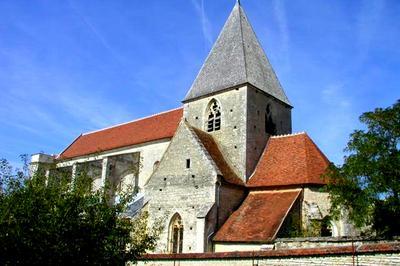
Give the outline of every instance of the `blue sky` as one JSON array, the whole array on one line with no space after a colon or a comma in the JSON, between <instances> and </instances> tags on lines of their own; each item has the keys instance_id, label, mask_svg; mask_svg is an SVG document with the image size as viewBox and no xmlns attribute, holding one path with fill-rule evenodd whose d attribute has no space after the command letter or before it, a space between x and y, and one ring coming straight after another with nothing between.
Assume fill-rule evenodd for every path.
<instances>
[{"instance_id":1,"label":"blue sky","mask_svg":"<svg viewBox=\"0 0 400 266\"><path fill-rule=\"evenodd\" d=\"M83 1L71 0L25 1L0 1L0 157L17 164L19 154L40 152L58 153L82 132L93 130L178 107L200 68L234 4L234 0L221 0ZM363 112L393 104L400 96L400 1L368 0L364 1L256 0L241 0L242 4L293 106L293 132L306 131L332 161L341 163L348 136L355 128L359 128L358 116Z\"/></svg>"}]
</instances>

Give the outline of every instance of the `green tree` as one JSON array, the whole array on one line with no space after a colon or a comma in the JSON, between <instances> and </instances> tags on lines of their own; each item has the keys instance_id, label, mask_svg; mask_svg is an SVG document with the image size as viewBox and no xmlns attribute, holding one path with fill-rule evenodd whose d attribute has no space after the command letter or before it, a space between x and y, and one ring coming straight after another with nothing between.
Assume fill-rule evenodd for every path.
<instances>
[{"instance_id":1,"label":"green tree","mask_svg":"<svg viewBox=\"0 0 400 266\"><path fill-rule=\"evenodd\" d=\"M362 113L359 120L366 125L365 130L355 130L351 135L345 151L347 155L342 166L331 166L328 171L327 176L330 181L327 186L332 202L332 213L336 218L340 214L340 210L344 207L349 217L357 227L370 226L370 232L379 236L389 236L400 235L400 110L400 100L386 109L378 108L371 112Z\"/></svg>"},{"instance_id":2,"label":"green tree","mask_svg":"<svg viewBox=\"0 0 400 266\"><path fill-rule=\"evenodd\" d=\"M47 178L40 169L33 177L27 178L23 171L14 171L8 162L2 158L0 162L0 265L59 265L64 264L79 265L83 264L98 265L124 265L127 260L132 261L143 253L154 248L160 227L147 228L147 213L144 212L134 219L124 216L128 202L132 199L132 193L125 195L118 204L110 204L109 193L105 192L106 188L102 191L92 192L87 189L87 182L79 182L71 187L70 177L65 177L62 172L54 171L52 175ZM79 178L90 180L90 177L81 174Z\"/></svg>"}]
</instances>

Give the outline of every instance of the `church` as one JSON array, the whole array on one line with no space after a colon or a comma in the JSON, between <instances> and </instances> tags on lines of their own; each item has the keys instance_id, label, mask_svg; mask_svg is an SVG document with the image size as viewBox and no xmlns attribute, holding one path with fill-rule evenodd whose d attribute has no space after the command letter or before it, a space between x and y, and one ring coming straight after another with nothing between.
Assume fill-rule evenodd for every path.
<instances>
[{"instance_id":1,"label":"church","mask_svg":"<svg viewBox=\"0 0 400 266\"><path fill-rule=\"evenodd\" d=\"M141 210L149 211L149 224L161 218L164 225L157 248L156 253L181 253L230 251L239 250L258 250L269 245L277 238L298 236L298 232L312 232L320 236L346 236L352 234L351 226L343 219L333 222L328 216L330 204L328 194L320 190L326 182L321 177L330 162L306 133L292 133L291 112L293 108L255 34L241 4L237 2L199 72L182 102L182 107L107 128L81 134L58 155L34 154L31 160L31 165L55 164L59 170L70 175L72 182L81 169L85 168L93 179L92 190L100 189L107 180L122 190L132 185L138 192L132 205L132 215Z\"/></svg>"}]
</instances>

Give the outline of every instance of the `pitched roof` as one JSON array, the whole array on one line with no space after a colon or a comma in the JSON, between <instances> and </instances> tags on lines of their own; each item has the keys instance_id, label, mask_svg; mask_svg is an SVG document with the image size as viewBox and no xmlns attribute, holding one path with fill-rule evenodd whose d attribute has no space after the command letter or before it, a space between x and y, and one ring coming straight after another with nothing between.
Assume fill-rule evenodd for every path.
<instances>
[{"instance_id":1,"label":"pitched roof","mask_svg":"<svg viewBox=\"0 0 400 266\"><path fill-rule=\"evenodd\" d=\"M252 28L242 7L237 3L234 7L219 36L185 98L184 102L217 92L240 84L249 83L285 103L291 105L281 86Z\"/></svg>"},{"instance_id":2,"label":"pitched roof","mask_svg":"<svg viewBox=\"0 0 400 266\"><path fill-rule=\"evenodd\" d=\"M171 138L174 134L183 115L183 109L179 108L161 113L148 117L126 123L97 131L82 134L59 155L58 159L67 159L96 153L123 147L147 142L167 138Z\"/></svg>"},{"instance_id":3,"label":"pitched roof","mask_svg":"<svg viewBox=\"0 0 400 266\"><path fill-rule=\"evenodd\" d=\"M195 133L205 148L220 171L225 181L232 184L240 185L244 185L243 181L239 178L229 165L225 159L217 144L211 135L194 127L190 127Z\"/></svg>"},{"instance_id":4,"label":"pitched roof","mask_svg":"<svg viewBox=\"0 0 400 266\"><path fill-rule=\"evenodd\" d=\"M314 184L326 184L321 176L329 165L329 161L326 157L309 137L306 133L295 134L271 137L268 141L264 151L255 170L247 183L247 187L269 187L289 185Z\"/></svg>"},{"instance_id":5,"label":"pitched roof","mask_svg":"<svg viewBox=\"0 0 400 266\"><path fill-rule=\"evenodd\" d=\"M300 193L300 189L295 190L267 191L251 191L240 207L233 213L219 230L213 240L219 242L268 242L274 240L283 222Z\"/></svg>"}]
</instances>

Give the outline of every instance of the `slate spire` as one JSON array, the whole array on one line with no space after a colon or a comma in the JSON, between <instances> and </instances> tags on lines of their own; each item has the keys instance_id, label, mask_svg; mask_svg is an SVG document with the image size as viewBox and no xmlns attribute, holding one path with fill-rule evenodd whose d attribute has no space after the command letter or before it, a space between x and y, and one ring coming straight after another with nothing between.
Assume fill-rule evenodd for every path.
<instances>
[{"instance_id":1,"label":"slate spire","mask_svg":"<svg viewBox=\"0 0 400 266\"><path fill-rule=\"evenodd\" d=\"M183 102L191 101L197 98L215 93L247 82L290 106L290 103L279 82L255 34L239 1L237 1L226 22L218 38L212 48L202 67L185 98Z\"/></svg>"}]
</instances>

